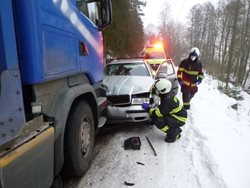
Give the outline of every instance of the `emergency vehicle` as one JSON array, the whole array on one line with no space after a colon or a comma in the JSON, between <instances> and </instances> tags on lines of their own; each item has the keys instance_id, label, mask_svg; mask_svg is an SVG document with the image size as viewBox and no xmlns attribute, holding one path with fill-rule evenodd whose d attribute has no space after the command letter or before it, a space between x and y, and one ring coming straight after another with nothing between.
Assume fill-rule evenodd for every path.
<instances>
[{"instance_id":1,"label":"emergency vehicle","mask_svg":"<svg viewBox=\"0 0 250 188\"><path fill-rule=\"evenodd\" d=\"M163 44L159 42L157 43L151 44L147 45L147 46L143 52L143 56L147 63L150 64L153 70L156 71L159 66L162 62L166 60L166 56L163 45Z\"/></svg>"}]
</instances>

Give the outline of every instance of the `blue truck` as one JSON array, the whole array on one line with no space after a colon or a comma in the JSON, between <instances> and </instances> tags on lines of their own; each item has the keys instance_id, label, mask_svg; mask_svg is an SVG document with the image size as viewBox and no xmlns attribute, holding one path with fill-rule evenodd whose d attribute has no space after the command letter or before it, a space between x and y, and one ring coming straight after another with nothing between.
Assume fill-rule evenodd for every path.
<instances>
[{"instance_id":1,"label":"blue truck","mask_svg":"<svg viewBox=\"0 0 250 188\"><path fill-rule=\"evenodd\" d=\"M22 188L35 187L50 187L53 183L62 173L68 176L82 176L89 167L92 157L96 132L98 128L104 125L106 120L105 114L107 105L105 88L102 83L104 63L104 51L102 29L111 23L111 0L0 0L0 7L0 188L7 188L18 187Z\"/></svg>"}]
</instances>

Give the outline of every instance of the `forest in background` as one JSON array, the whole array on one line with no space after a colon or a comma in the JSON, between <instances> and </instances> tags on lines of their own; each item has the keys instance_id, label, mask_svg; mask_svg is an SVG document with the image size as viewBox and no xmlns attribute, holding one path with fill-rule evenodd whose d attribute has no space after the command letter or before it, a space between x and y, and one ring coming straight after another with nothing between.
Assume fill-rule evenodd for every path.
<instances>
[{"instance_id":1,"label":"forest in background","mask_svg":"<svg viewBox=\"0 0 250 188\"><path fill-rule=\"evenodd\" d=\"M145 2L138 0L112 0L112 9L113 15L112 20L112 24L104 30L104 39L107 53L115 57L137 57L140 52L144 46L144 38L143 23L140 17L143 15L141 7L145 6Z\"/></svg>"},{"instance_id":2,"label":"forest in background","mask_svg":"<svg viewBox=\"0 0 250 188\"><path fill-rule=\"evenodd\" d=\"M146 5L146 0L112 0L113 16L113 21L110 27L105 30L105 40L107 52L115 57L137 57L146 44L152 36L159 36L168 43L167 54L174 59L175 63L178 65L182 58L188 57L186 53L191 47L195 46L199 48L201 52L201 59L206 70L210 74L225 82L226 86L225 89L228 89L228 83L233 83L244 88L250 87L246 85L250 72L250 4L249 0L219 0L216 6L209 2L202 4L197 4L190 9L188 16L188 22L184 24L174 22L171 15L171 9L167 1L163 4L162 8L159 12L159 25L150 25L143 27L143 23L141 17L143 14L142 7Z\"/></svg>"},{"instance_id":3,"label":"forest in background","mask_svg":"<svg viewBox=\"0 0 250 188\"><path fill-rule=\"evenodd\" d=\"M202 56L207 71L221 80L227 82L226 88L228 87L228 83L231 82L244 87L246 86L246 82L249 76L250 58L250 2L247 0L224 1L220 0L216 8L210 3L195 6L190 10L188 27L187 30L187 39L192 46L198 46L202 52Z\"/></svg>"}]
</instances>

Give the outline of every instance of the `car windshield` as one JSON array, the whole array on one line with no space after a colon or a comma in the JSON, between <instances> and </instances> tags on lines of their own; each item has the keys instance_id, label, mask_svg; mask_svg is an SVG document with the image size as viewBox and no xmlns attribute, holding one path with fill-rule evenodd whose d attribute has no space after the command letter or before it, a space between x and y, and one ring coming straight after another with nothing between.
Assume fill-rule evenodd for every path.
<instances>
[{"instance_id":1,"label":"car windshield","mask_svg":"<svg viewBox=\"0 0 250 188\"><path fill-rule=\"evenodd\" d=\"M105 75L110 76L128 75L129 76L150 76L150 74L144 63L124 63L122 64L110 64L106 66L105 71Z\"/></svg>"},{"instance_id":2,"label":"car windshield","mask_svg":"<svg viewBox=\"0 0 250 188\"><path fill-rule=\"evenodd\" d=\"M145 57L147 59L165 59L165 53L163 52L146 52Z\"/></svg>"}]
</instances>

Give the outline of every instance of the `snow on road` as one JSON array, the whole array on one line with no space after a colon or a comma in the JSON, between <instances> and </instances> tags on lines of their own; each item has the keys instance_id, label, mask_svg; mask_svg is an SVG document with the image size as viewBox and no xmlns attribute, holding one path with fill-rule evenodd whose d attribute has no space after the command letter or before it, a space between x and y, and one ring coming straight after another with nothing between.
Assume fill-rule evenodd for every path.
<instances>
[{"instance_id":1,"label":"snow on road","mask_svg":"<svg viewBox=\"0 0 250 188\"><path fill-rule=\"evenodd\" d=\"M220 93L216 88L217 82L208 76L199 87L199 91L195 96L191 103L191 110L188 111L188 121L184 127L181 139L175 143L169 144L164 142L165 134L158 130L155 126L149 125L126 125L111 134L104 136L99 136L97 140L95 157L89 170L82 179L68 181L64 187L79 188L114 188L127 187L124 182L133 183L135 188L164 188L168 187L173 188L234 188L250 188L250 152L249 148L250 138L250 95L244 94L245 100L238 103L238 110L233 110L230 106L237 102L233 99L228 97ZM139 136L142 144L140 150L125 150L123 147L124 140L133 136ZM145 136L149 137L158 155L154 156L153 152L148 143ZM137 164L137 162L143 163L145 165ZM177 98L181 98L180 92Z\"/></svg>"}]
</instances>

